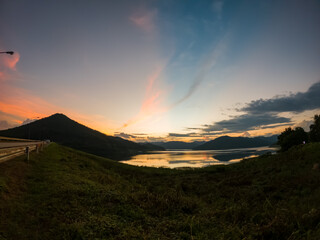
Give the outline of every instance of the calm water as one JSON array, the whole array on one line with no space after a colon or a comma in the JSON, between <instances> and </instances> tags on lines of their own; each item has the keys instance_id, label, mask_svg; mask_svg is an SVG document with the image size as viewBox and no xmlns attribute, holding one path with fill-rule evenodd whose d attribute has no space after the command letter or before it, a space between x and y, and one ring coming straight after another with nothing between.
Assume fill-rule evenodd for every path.
<instances>
[{"instance_id":1,"label":"calm water","mask_svg":"<svg viewBox=\"0 0 320 240\"><path fill-rule=\"evenodd\" d=\"M197 151L189 150L181 150L159 151L152 151L147 154L141 154L134 156L129 160L123 161L121 162L124 163L138 166L161 167L173 168L188 167L203 167L211 165L224 164L228 164L238 162L244 158L248 158L257 156L268 152L275 153L277 149L268 147L260 147L258 148L245 148L239 149L217 150L201 150Z\"/></svg>"}]
</instances>

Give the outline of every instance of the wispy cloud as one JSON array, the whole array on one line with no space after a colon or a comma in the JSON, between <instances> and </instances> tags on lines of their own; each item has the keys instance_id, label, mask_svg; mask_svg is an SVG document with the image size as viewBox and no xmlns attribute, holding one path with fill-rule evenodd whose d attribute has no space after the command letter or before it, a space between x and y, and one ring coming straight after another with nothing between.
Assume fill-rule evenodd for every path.
<instances>
[{"instance_id":1,"label":"wispy cloud","mask_svg":"<svg viewBox=\"0 0 320 240\"><path fill-rule=\"evenodd\" d=\"M147 80L146 90L145 94L145 98L141 106L139 113L135 116L126 122L121 128L125 128L131 125L135 124L148 118L156 114L162 113L168 110L167 109L167 108L161 105L163 102L164 92L161 90L155 88L155 82L159 77L162 71L163 67L158 66L157 68L150 76Z\"/></svg>"},{"instance_id":2,"label":"wispy cloud","mask_svg":"<svg viewBox=\"0 0 320 240\"><path fill-rule=\"evenodd\" d=\"M155 28L155 19L157 15L157 10L153 9L155 10L144 10L137 12L134 14L129 18L131 22L141 29L147 32L150 32L154 30Z\"/></svg>"},{"instance_id":3,"label":"wispy cloud","mask_svg":"<svg viewBox=\"0 0 320 240\"><path fill-rule=\"evenodd\" d=\"M3 67L8 68L12 70L16 70L16 66L20 59L20 54L17 52L16 51L13 55L1 54L0 57L0 62Z\"/></svg>"},{"instance_id":4,"label":"wispy cloud","mask_svg":"<svg viewBox=\"0 0 320 240\"><path fill-rule=\"evenodd\" d=\"M14 127L15 125L10 123L6 120L0 120L0 130L2 130Z\"/></svg>"},{"instance_id":5,"label":"wispy cloud","mask_svg":"<svg viewBox=\"0 0 320 240\"><path fill-rule=\"evenodd\" d=\"M185 95L171 106L171 108L175 107L176 106L190 98L199 87L209 72L211 71L227 49L228 43L230 39L230 34L228 33L223 37L210 54L208 54L201 66L199 68L197 74L192 83L189 89Z\"/></svg>"},{"instance_id":6,"label":"wispy cloud","mask_svg":"<svg viewBox=\"0 0 320 240\"><path fill-rule=\"evenodd\" d=\"M224 4L224 1L220 0L215 0L217 1L214 1L212 5L213 9L213 11L217 14L217 18L220 19L221 19L222 15L223 8Z\"/></svg>"},{"instance_id":7,"label":"wispy cloud","mask_svg":"<svg viewBox=\"0 0 320 240\"><path fill-rule=\"evenodd\" d=\"M50 103L44 99L34 95L30 92L26 90L15 87L1 84L1 91L3 90L5 94L0 94L0 114L0 120L6 120L10 125L15 126L20 125L26 119L34 119L46 117L52 114L60 112L65 114L81 123L99 130L105 133L109 133L110 132L108 119L101 119L95 116L83 114L71 109L67 109Z\"/></svg>"},{"instance_id":8,"label":"wispy cloud","mask_svg":"<svg viewBox=\"0 0 320 240\"><path fill-rule=\"evenodd\" d=\"M8 77L11 73L17 71L16 66L20 59L20 56L18 52L16 52L12 55L2 54L0 56L0 83L9 79L9 77Z\"/></svg>"}]
</instances>

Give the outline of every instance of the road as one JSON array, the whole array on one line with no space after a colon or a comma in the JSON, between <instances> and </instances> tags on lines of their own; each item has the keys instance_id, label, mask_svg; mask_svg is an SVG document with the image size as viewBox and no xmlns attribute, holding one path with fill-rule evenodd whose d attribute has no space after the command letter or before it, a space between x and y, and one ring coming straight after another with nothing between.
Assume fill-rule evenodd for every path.
<instances>
[{"instance_id":1,"label":"road","mask_svg":"<svg viewBox=\"0 0 320 240\"><path fill-rule=\"evenodd\" d=\"M29 140L23 141L16 141L18 140L9 141L9 139L3 140L5 139L1 139L0 144L0 163L11 159L17 156L18 156L26 154L26 148L29 147L29 152L34 151L32 150L37 150L37 151L42 148L42 146L46 143L43 141L27 141ZM36 148L39 147L38 149Z\"/></svg>"}]
</instances>

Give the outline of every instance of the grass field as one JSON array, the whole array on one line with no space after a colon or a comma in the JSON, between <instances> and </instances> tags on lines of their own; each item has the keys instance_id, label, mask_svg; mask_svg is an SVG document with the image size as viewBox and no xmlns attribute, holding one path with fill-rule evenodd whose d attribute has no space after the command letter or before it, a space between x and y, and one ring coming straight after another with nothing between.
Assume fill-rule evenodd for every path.
<instances>
[{"instance_id":1,"label":"grass field","mask_svg":"<svg viewBox=\"0 0 320 240\"><path fill-rule=\"evenodd\" d=\"M29 164L24 162L22 157L0 164L0 239L291 239L320 239L320 170L313 169L314 163L320 163L320 144L316 143L296 147L287 152L272 156L263 156L227 166L216 166L193 170L176 170L134 167L64 147L53 143L39 154L32 153Z\"/></svg>"}]
</instances>

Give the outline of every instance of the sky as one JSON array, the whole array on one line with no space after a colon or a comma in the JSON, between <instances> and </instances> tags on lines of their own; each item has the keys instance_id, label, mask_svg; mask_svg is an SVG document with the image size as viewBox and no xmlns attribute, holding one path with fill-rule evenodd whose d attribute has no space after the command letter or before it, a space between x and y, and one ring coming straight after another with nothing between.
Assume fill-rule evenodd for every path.
<instances>
[{"instance_id":1,"label":"sky","mask_svg":"<svg viewBox=\"0 0 320 240\"><path fill-rule=\"evenodd\" d=\"M0 51L15 51L14 55L0 54L0 129L6 129L57 113L62 113L79 122L104 133L136 141L180 140L184 141L209 140L223 135L236 136L267 136L280 133L287 127L303 126L307 131L314 115L320 113L320 2L316 0L276 0L221 0L201 1L179 0L120 1L59 0L53 1L31 0L0 0Z\"/></svg>"}]
</instances>

